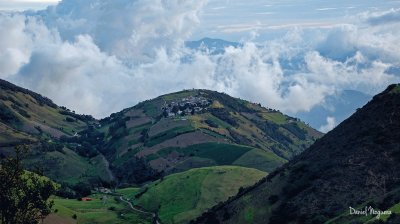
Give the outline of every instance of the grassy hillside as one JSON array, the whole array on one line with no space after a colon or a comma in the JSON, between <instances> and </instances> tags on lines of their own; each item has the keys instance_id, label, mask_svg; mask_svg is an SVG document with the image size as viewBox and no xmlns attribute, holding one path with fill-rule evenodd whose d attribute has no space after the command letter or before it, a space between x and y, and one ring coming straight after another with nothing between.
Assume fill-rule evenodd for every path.
<instances>
[{"instance_id":1,"label":"grassy hillside","mask_svg":"<svg viewBox=\"0 0 400 224\"><path fill-rule=\"evenodd\" d=\"M272 173L257 184L243 191L233 198L222 205L214 207L210 212L204 214L197 222L202 223L220 222L225 223L364 223L399 223L400 219L398 212L400 197L400 170L400 152L400 107L399 85L391 85L382 93L374 97L372 101L319 140L304 152L282 167ZM367 216L349 215L349 207L362 210L370 206L377 211L392 211L392 215L383 216L378 220L371 215Z\"/></svg>"},{"instance_id":2,"label":"grassy hillside","mask_svg":"<svg viewBox=\"0 0 400 224\"><path fill-rule=\"evenodd\" d=\"M222 166L220 167L211 167L194 169L181 173L171 175L144 187L141 191L146 191L139 198L134 199L134 203L150 211L157 212L163 224L164 223L187 223L192 219L198 216L205 211L220 202L224 201L238 192L240 188L252 185L267 174L255 169L230 166Z\"/></svg>"},{"instance_id":3,"label":"grassy hillside","mask_svg":"<svg viewBox=\"0 0 400 224\"><path fill-rule=\"evenodd\" d=\"M0 142L1 146L12 145L21 141L26 142L32 142L39 141L39 137L48 138L53 137L58 138L64 135L72 135L87 128L86 121L95 120L89 116L78 115L63 107L59 107L50 100L35 93L25 89L16 86L3 80L0 80L0 123L2 124L0 127L0 131L10 136L8 142Z\"/></svg>"},{"instance_id":4,"label":"grassy hillside","mask_svg":"<svg viewBox=\"0 0 400 224\"><path fill-rule=\"evenodd\" d=\"M87 182L92 179L101 179L105 181L109 181L113 178L109 173L107 163L95 149L96 145L92 144L95 131L93 127L98 125L97 121L92 117L88 115L80 115L64 107L60 107L55 104L49 99L31 91L14 85L1 79L0 82L0 156L13 155L13 146L24 144L28 145L30 149L29 154L24 163L28 169L42 169L44 174L60 183L67 183L73 185L79 182Z\"/></svg>"}]
</instances>

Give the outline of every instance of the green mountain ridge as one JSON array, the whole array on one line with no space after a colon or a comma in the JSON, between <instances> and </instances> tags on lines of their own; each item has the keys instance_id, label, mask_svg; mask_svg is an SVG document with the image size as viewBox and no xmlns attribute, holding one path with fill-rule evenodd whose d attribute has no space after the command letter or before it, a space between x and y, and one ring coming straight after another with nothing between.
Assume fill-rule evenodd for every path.
<instances>
[{"instance_id":1,"label":"green mountain ridge","mask_svg":"<svg viewBox=\"0 0 400 224\"><path fill-rule=\"evenodd\" d=\"M289 162L276 170L257 184L244 190L224 203L218 205L198 218L194 223L367 223L399 223L400 183L399 169L400 153L400 85L391 85L384 91L333 130L317 141L309 148ZM370 206L376 210L393 212L392 216L386 215L379 219L372 215L349 215L349 207L363 210L365 206Z\"/></svg>"},{"instance_id":2,"label":"green mountain ridge","mask_svg":"<svg viewBox=\"0 0 400 224\"><path fill-rule=\"evenodd\" d=\"M186 90L179 92L165 95L140 103L133 107L124 110L100 121L103 130L108 129L105 138L105 142L102 152L109 160L112 168L121 182L138 182L152 179L152 175L156 176L180 172L194 168L225 165L236 165L258 169L269 173L306 148L322 135L299 120L285 115L278 111L264 108L257 104L231 97L225 94L207 90ZM136 176L123 167L131 167L144 161L153 170L147 177Z\"/></svg>"}]
</instances>

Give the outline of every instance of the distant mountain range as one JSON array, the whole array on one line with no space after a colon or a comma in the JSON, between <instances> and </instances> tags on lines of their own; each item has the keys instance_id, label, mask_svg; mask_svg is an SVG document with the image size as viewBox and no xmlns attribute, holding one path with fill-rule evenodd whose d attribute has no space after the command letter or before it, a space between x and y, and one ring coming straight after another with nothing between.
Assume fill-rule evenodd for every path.
<instances>
[{"instance_id":1,"label":"distant mountain range","mask_svg":"<svg viewBox=\"0 0 400 224\"><path fill-rule=\"evenodd\" d=\"M242 46L242 44L235 42L226 41L221 39L205 38L195 41L189 41L185 42L185 46L191 49L194 49L202 51L203 50L207 50L214 54L218 54L223 53L225 52L225 48L230 47L238 47Z\"/></svg>"}]
</instances>

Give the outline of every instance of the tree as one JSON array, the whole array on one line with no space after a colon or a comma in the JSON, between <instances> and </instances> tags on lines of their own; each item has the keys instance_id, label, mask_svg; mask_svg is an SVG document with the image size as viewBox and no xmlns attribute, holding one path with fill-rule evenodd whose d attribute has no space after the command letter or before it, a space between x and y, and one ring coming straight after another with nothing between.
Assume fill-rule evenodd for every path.
<instances>
[{"instance_id":1,"label":"tree","mask_svg":"<svg viewBox=\"0 0 400 224\"><path fill-rule=\"evenodd\" d=\"M27 146L19 146L15 148L15 157L8 157L2 160L0 164L0 219L2 224L35 224L44 219L51 211L53 205L53 201L48 201L49 197L55 193L57 187L53 182L46 178L32 172L28 172L23 169L22 160L27 153Z\"/></svg>"},{"instance_id":2,"label":"tree","mask_svg":"<svg viewBox=\"0 0 400 224\"><path fill-rule=\"evenodd\" d=\"M179 108L179 107L175 105L175 107L174 105L171 111L176 114L177 112L178 114Z\"/></svg>"}]
</instances>

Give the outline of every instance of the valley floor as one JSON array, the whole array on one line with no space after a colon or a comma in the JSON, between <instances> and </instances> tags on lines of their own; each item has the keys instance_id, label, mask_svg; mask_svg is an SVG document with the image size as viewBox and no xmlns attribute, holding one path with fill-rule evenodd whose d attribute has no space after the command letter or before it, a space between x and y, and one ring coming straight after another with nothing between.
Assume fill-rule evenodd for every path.
<instances>
[{"instance_id":1,"label":"valley floor","mask_svg":"<svg viewBox=\"0 0 400 224\"><path fill-rule=\"evenodd\" d=\"M55 212L47 217L44 223L47 224L73 224L77 223L82 224L107 223L120 224L127 223L148 224L152 223L153 215L132 210L129 204L120 198L125 197L129 197L140 189L136 188L129 188L127 189L122 189L117 191L118 194L113 195L105 194L93 194L88 197L92 201L81 201L74 199L53 198L55 204L53 208Z\"/></svg>"}]
</instances>

